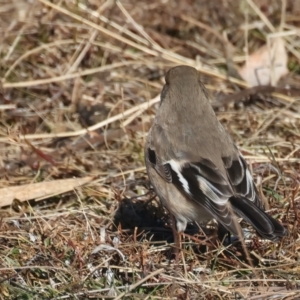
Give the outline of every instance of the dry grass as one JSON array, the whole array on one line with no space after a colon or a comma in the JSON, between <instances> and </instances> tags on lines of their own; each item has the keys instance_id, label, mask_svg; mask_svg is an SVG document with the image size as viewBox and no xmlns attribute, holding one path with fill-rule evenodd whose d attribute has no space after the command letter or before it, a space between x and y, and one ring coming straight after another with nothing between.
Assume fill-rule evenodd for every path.
<instances>
[{"instance_id":1,"label":"dry grass","mask_svg":"<svg viewBox=\"0 0 300 300\"><path fill-rule=\"evenodd\" d=\"M300 107L299 100L299 17L300 1L229 1L182 1L44 0L2 0L0 7L1 52L0 129L0 186L3 195L4 188L20 186L26 191L35 183L47 196L37 198L34 194L26 196L29 201L12 200L11 205L0 208L0 299L273 299L300 299L299 230ZM240 244L222 245L210 228L200 231L191 224L184 239L184 250L179 261L175 263L172 254L172 236L168 224L168 216L150 190L143 163L143 143L153 117L166 70L177 64L195 65L203 75L203 80L209 89L219 118L238 144L250 165L259 188L269 204L270 213L289 228L290 236L276 244L260 240L253 234L246 241L249 261ZM245 60L245 50L249 53L261 46L267 38L280 25L280 34L291 31L285 38L287 42L290 74L280 81L277 89L255 89L245 94L247 84L235 77L235 68ZM65 187L65 179L92 177L88 185L74 189ZM248 40L245 44L245 24L250 28L247 32ZM50 183L56 180L58 185L54 192ZM230 95L241 91L237 98Z\"/></svg>"}]
</instances>

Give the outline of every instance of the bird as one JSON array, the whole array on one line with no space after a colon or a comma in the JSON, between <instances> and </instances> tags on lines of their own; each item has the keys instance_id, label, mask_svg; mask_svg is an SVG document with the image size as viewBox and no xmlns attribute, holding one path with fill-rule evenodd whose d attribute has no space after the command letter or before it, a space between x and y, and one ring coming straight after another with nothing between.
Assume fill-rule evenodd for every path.
<instances>
[{"instance_id":1,"label":"bird","mask_svg":"<svg viewBox=\"0 0 300 300\"><path fill-rule=\"evenodd\" d=\"M172 68L166 73L164 86L161 92L160 102L155 118L146 138L144 150L146 168L150 182L163 205L173 217L173 233L179 234L185 231L188 223L193 222L202 225L214 219L229 232L243 239L241 227L237 221L239 217L251 224L261 238L276 241L289 234L287 230L281 223L265 212L264 204L260 197L246 162L241 153L229 134L218 120L210 103L210 99L207 91L200 79L200 73L193 67L181 65ZM180 248L180 238L174 237L175 242Z\"/></svg>"}]
</instances>

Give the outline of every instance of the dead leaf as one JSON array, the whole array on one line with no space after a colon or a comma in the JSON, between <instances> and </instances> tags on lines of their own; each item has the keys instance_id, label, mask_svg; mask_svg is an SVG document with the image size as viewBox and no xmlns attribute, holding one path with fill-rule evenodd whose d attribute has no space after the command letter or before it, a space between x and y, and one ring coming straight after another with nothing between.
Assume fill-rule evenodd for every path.
<instances>
[{"instance_id":1,"label":"dead leaf","mask_svg":"<svg viewBox=\"0 0 300 300\"><path fill-rule=\"evenodd\" d=\"M251 54L243 67L239 69L239 73L243 79L247 82L252 86L263 85L270 85L275 86L280 78L288 73L287 64L288 59L285 47L284 40L281 38L275 38L271 40L269 48L267 45L262 47L252 54Z\"/></svg>"},{"instance_id":2,"label":"dead leaf","mask_svg":"<svg viewBox=\"0 0 300 300\"><path fill-rule=\"evenodd\" d=\"M0 207L11 205L11 204L15 198L21 201L25 201L33 199L55 195L61 194L72 190L75 188L87 183L94 179L92 177L83 177L85 178L66 179L35 183L18 186L14 186L0 189Z\"/></svg>"}]
</instances>

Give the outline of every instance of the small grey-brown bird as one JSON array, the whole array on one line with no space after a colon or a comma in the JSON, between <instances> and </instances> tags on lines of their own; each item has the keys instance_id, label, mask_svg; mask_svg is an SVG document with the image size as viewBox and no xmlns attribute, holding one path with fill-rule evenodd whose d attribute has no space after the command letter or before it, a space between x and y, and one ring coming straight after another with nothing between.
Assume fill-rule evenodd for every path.
<instances>
[{"instance_id":1,"label":"small grey-brown bird","mask_svg":"<svg viewBox=\"0 0 300 300\"><path fill-rule=\"evenodd\" d=\"M287 235L288 231L276 220L266 213L246 163L238 149L217 118L210 103L206 89L199 79L199 74L196 69L188 66L178 66L168 71L165 78L166 83L161 94L160 106L146 140L145 149L145 162L150 180L163 205L167 208L176 220L176 228L178 232L183 232L186 228L188 222L195 222L202 224L212 219L218 220L229 232L241 237L241 229L236 219L237 215L252 225L261 237L275 241L279 238Z\"/></svg>"}]
</instances>

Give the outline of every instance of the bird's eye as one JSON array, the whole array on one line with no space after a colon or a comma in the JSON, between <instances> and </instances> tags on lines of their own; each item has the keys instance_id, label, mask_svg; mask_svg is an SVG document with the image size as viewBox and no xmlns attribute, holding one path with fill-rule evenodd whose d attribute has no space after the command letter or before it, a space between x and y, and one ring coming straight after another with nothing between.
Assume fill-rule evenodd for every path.
<instances>
[{"instance_id":1,"label":"bird's eye","mask_svg":"<svg viewBox=\"0 0 300 300\"><path fill-rule=\"evenodd\" d=\"M155 151L149 148L148 149L148 157L150 162L154 165L156 165L156 156Z\"/></svg>"}]
</instances>

